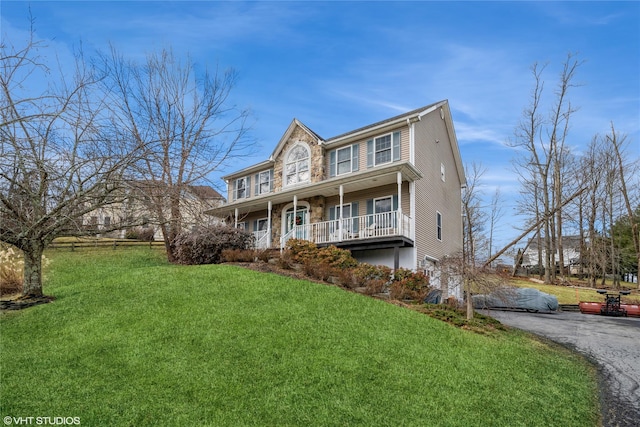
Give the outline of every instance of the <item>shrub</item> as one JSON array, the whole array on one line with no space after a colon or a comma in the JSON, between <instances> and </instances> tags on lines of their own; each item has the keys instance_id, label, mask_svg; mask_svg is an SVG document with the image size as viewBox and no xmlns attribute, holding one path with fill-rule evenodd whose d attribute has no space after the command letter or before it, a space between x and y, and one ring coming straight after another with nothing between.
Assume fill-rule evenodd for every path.
<instances>
[{"instance_id":1,"label":"shrub","mask_svg":"<svg viewBox=\"0 0 640 427\"><path fill-rule=\"evenodd\" d=\"M317 246L312 242L306 240L298 239L291 239L287 241L286 248L289 254L290 258L293 263L305 264L307 262L316 258L318 250Z\"/></svg>"},{"instance_id":2,"label":"shrub","mask_svg":"<svg viewBox=\"0 0 640 427\"><path fill-rule=\"evenodd\" d=\"M277 259L277 266L283 269L288 270L292 269L292 265L293 263L291 258L291 254L289 250L285 250Z\"/></svg>"},{"instance_id":3,"label":"shrub","mask_svg":"<svg viewBox=\"0 0 640 427\"><path fill-rule=\"evenodd\" d=\"M223 249L221 255L223 262L254 262L256 258L256 251L252 249Z\"/></svg>"},{"instance_id":4,"label":"shrub","mask_svg":"<svg viewBox=\"0 0 640 427\"><path fill-rule=\"evenodd\" d=\"M344 287L352 289L357 288L365 288L365 293L371 295L383 292L386 285L390 280L391 276L391 269L385 266L360 263L353 267L340 270L338 274L341 283Z\"/></svg>"},{"instance_id":5,"label":"shrub","mask_svg":"<svg viewBox=\"0 0 640 427\"><path fill-rule=\"evenodd\" d=\"M222 262L222 251L226 249L230 250L233 249L243 250L251 248L254 243L254 238L252 234L242 230L227 226L218 225L214 226L199 228L192 231L180 233L176 238L172 244L175 250L176 262L183 264L213 264Z\"/></svg>"},{"instance_id":6,"label":"shrub","mask_svg":"<svg viewBox=\"0 0 640 427\"><path fill-rule=\"evenodd\" d=\"M272 250L266 249L262 249L260 250L256 250L256 257L259 261L266 262L264 263L269 262L270 259L274 258L274 253L276 253Z\"/></svg>"},{"instance_id":7,"label":"shrub","mask_svg":"<svg viewBox=\"0 0 640 427\"><path fill-rule=\"evenodd\" d=\"M329 246L324 248L319 249L315 255L314 259L321 261L336 269L345 269L352 268L358 265L358 263L352 256L350 251L344 249L340 249L334 246Z\"/></svg>"},{"instance_id":8,"label":"shrub","mask_svg":"<svg viewBox=\"0 0 640 427\"><path fill-rule=\"evenodd\" d=\"M360 263L354 270L354 274L357 280L363 285L372 280L380 280L387 284L391 279L391 270L389 267L380 265L372 265L364 263Z\"/></svg>"},{"instance_id":9,"label":"shrub","mask_svg":"<svg viewBox=\"0 0 640 427\"><path fill-rule=\"evenodd\" d=\"M23 257L20 251L12 246L0 245L0 295L6 295L21 292L23 284L24 264ZM50 262L43 254L42 259L42 267L44 268L49 265Z\"/></svg>"},{"instance_id":10,"label":"shrub","mask_svg":"<svg viewBox=\"0 0 640 427\"><path fill-rule=\"evenodd\" d=\"M429 277L422 272L413 272L409 270L401 268L394 273L394 278L390 288L390 298L399 300L406 299L418 300L423 301L431 289L429 285Z\"/></svg>"},{"instance_id":11,"label":"shrub","mask_svg":"<svg viewBox=\"0 0 640 427\"><path fill-rule=\"evenodd\" d=\"M0 247L0 295L10 294L14 293L21 292L23 281L23 262L21 257L16 250L11 247Z\"/></svg>"},{"instance_id":12,"label":"shrub","mask_svg":"<svg viewBox=\"0 0 640 427\"><path fill-rule=\"evenodd\" d=\"M331 276L334 276L338 273L326 263L321 261L307 261L303 266L303 271L306 276L319 280L323 281L327 281Z\"/></svg>"}]
</instances>

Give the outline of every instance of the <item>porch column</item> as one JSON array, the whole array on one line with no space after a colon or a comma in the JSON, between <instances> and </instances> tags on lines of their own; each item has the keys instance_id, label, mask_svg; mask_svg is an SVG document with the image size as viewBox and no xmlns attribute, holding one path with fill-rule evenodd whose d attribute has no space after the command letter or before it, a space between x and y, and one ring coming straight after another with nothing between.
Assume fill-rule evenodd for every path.
<instances>
[{"instance_id":1,"label":"porch column","mask_svg":"<svg viewBox=\"0 0 640 427\"><path fill-rule=\"evenodd\" d=\"M400 256L400 247L398 246L394 246L393 251L394 249L394 274L397 270L398 271L400 264L399 260Z\"/></svg>"},{"instance_id":2,"label":"porch column","mask_svg":"<svg viewBox=\"0 0 640 427\"><path fill-rule=\"evenodd\" d=\"M338 240L342 242L343 236L343 209L344 189L342 183L339 188L339 212L338 237L339 235Z\"/></svg>"},{"instance_id":3,"label":"porch column","mask_svg":"<svg viewBox=\"0 0 640 427\"><path fill-rule=\"evenodd\" d=\"M235 220L234 223L234 228L237 228L238 226L238 217L239 215L238 208L235 208L234 215Z\"/></svg>"},{"instance_id":4,"label":"porch column","mask_svg":"<svg viewBox=\"0 0 640 427\"><path fill-rule=\"evenodd\" d=\"M295 218L297 211L297 195L294 195L293 200L293 217L294 219L293 224L294 228L296 226L295 222Z\"/></svg>"},{"instance_id":5,"label":"porch column","mask_svg":"<svg viewBox=\"0 0 640 427\"><path fill-rule=\"evenodd\" d=\"M271 226L272 220L272 201L268 201L268 218L267 239L267 244L268 248L271 248L272 242L272 224Z\"/></svg>"},{"instance_id":6,"label":"porch column","mask_svg":"<svg viewBox=\"0 0 640 427\"><path fill-rule=\"evenodd\" d=\"M398 215L402 214L402 174L401 172L397 172L397 183L398 203ZM397 220L400 221L400 216Z\"/></svg>"}]
</instances>

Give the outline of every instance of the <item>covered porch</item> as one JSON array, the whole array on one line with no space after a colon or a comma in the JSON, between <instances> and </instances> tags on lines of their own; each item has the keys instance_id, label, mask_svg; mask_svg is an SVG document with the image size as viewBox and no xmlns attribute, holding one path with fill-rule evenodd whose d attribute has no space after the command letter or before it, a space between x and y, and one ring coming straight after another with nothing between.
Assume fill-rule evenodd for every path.
<instances>
[{"instance_id":1,"label":"covered porch","mask_svg":"<svg viewBox=\"0 0 640 427\"><path fill-rule=\"evenodd\" d=\"M410 217L397 210L396 211L365 215L294 226L291 230L280 238L280 247L284 248L288 240L293 238L311 241L319 246L333 245L343 247L356 246L363 246L375 244L379 245L388 242L402 241L404 246L413 246ZM262 246L268 233L263 236L256 235L256 247L262 248L267 246Z\"/></svg>"},{"instance_id":2,"label":"covered porch","mask_svg":"<svg viewBox=\"0 0 640 427\"><path fill-rule=\"evenodd\" d=\"M414 209L411 199L414 181L422 177L410 162L396 162L388 166L363 171L321 181L292 187L276 188L271 193L235 201L207 212L224 218L227 224L251 231L255 237L256 248L284 248L288 240L295 238L309 240L320 246L334 245L347 249L361 250L412 246L415 238L411 217Z\"/></svg>"}]
</instances>

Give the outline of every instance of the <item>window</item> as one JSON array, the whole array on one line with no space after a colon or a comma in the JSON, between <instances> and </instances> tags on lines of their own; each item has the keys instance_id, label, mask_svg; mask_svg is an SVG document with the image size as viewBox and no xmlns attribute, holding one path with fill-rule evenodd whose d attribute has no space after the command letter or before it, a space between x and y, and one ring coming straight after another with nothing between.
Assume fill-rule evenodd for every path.
<instances>
[{"instance_id":1,"label":"window","mask_svg":"<svg viewBox=\"0 0 640 427\"><path fill-rule=\"evenodd\" d=\"M270 193L273 189L273 169L261 172L255 175L255 185L254 194L255 196Z\"/></svg>"},{"instance_id":2,"label":"window","mask_svg":"<svg viewBox=\"0 0 640 427\"><path fill-rule=\"evenodd\" d=\"M437 232L437 239L440 241L442 241L442 215L438 212L436 212Z\"/></svg>"},{"instance_id":3,"label":"window","mask_svg":"<svg viewBox=\"0 0 640 427\"><path fill-rule=\"evenodd\" d=\"M375 223L376 228L384 228L395 227L395 216L394 211L398 210L398 199L397 195L393 195L375 199L367 199L367 225L370 226Z\"/></svg>"},{"instance_id":4,"label":"window","mask_svg":"<svg viewBox=\"0 0 640 427\"><path fill-rule=\"evenodd\" d=\"M330 176L334 176L354 172L359 170L359 144L356 144L335 150L330 153Z\"/></svg>"},{"instance_id":5,"label":"window","mask_svg":"<svg viewBox=\"0 0 640 427\"><path fill-rule=\"evenodd\" d=\"M343 222L342 227L343 229L354 233L358 233L358 221L356 217L359 215L359 202L354 202L350 203L342 204L342 214ZM336 205L329 208L330 230L331 233L339 229L340 209L340 205Z\"/></svg>"},{"instance_id":6,"label":"window","mask_svg":"<svg viewBox=\"0 0 640 427\"><path fill-rule=\"evenodd\" d=\"M108 228L109 227L111 226L111 218L109 216L105 216L104 219L104 227Z\"/></svg>"},{"instance_id":7,"label":"window","mask_svg":"<svg viewBox=\"0 0 640 427\"><path fill-rule=\"evenodd\" d=\"M232 198L235 200L249 197L250 177L244 177L234 181L233 192Z\"/></svg>"},{"instance_id":8,"label":"window","mask_svg":"<svg viewBox=\"0 0 640 427\"><path fill-rule=\"evenodd\" d=\"M238 222L236 228L242 230L246 230L246 222Z\"/></svg>"},{"instance_id":9,"label":"window","mask_svg":"<svg viewBox=\"0 0 640 427\"><path fill-rule=\"evenodd\" d=\"M309 182L310 178L309 165L309 151L304 145L296 145L289 153L287 157L284 170L285 176L285 185L294 185L300 183Z\"/></svg>"},{"instance_id":10,"label":"window","mask_svg":"<svg viewBox=\"0 0 640 427\"><path fill-rule=\"evenodd\" d=\"M264 231L268 230L268 218L262 218L264 219L259 219L255 221L254 226L254 231Z\"/></svg>"},{"instance_id":11,"label":"window","mask_svg":"<svg viewBox=\"0 0 640 427\"><path fill-rule=\"evenodd\" d=\"M391 162L400 160L400 140L401 132L393 132L367 141L367 167L371 167Z\"/></svg>"},{"instance_id":12,"label":"window","mask_svg":"<svg viewBox=\"0 0 640 427\"><path fill-rule=\"evenodd\" d=\"M375 148L375 164L387 163L391 161L391 153L392 149L391 142L391 135L385 135L385 136L374 139Z\"/></svg>"},{"instance_id":13,"label":"window","mask_svg":"<svg viewBox=\"0 0 640 427\"><path fill-rule=\"evenodd\" d=\"M384 197L386 198L375 199L374 202L374 213L379 214L377 213L382 213L391 212L392 210L392 198L390 197Z\"/></svg>"},{"instance_id":14,"label":"window","mask_svg":"<svg viewBox=\"0 0 640 427\"><path fill-rule=\"evenodd\" d=\"M441 171L440 169L441 179L444 183L445 181L445 167L444 163L441 163Z\"/></svg>"}]
</instances>

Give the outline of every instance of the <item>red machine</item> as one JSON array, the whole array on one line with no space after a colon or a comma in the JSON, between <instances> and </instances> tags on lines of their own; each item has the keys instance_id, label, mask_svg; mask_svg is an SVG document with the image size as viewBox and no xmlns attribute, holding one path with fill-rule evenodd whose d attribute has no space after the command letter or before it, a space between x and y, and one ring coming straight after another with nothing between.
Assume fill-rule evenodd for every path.
<instances>
[{"instance_id":1,"label":"red machine","mask_svg":"<svg viewBox=\"0 0 640 427\"><path fill-rule=\"evenodd\" d=\"M603 295L605 299L604 302L583 302L579 303L579 306L581 313L590 314L598 314L608 316L629 316L640 317L640 305L636 304L621 304L621 295L629 295L631 291L620 291L618 295L609 293L605 290L598 290L597 292Z\"/></svg>"}]
</instances>

